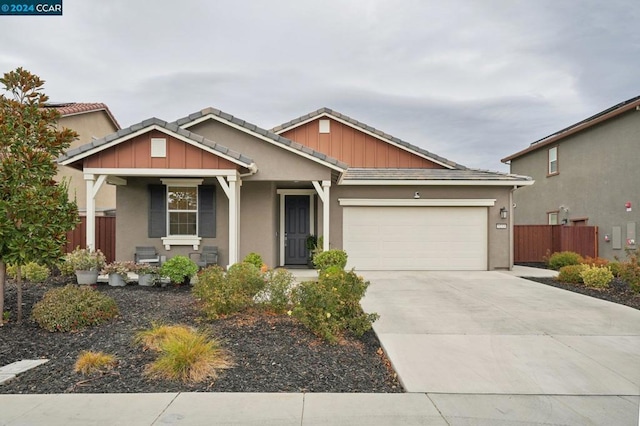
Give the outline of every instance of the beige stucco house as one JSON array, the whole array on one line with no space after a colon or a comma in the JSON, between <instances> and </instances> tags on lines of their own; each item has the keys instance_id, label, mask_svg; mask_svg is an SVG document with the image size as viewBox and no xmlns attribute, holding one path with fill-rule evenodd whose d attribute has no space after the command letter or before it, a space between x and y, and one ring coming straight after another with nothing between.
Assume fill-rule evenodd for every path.
<instances>
[{"instance_id":1,"label":"beige stucco house","mask_svg":"<svg viewBox=\"0 0 640 426\"><path fill-rule=\"evenodd\" d=\"M640 152L638 141L640 134L640 97L636 97L611 107L579 122L534 142L524 149L503 159L504 163L510 163L510 172L534 177L536 185L518 190L513 196L517 206L514 212L516 225L549 224L553 225L580 226L586 225L598 227L598 256L612 259L625 257L624 248L637 248L637 224L640 220L640 199L637 188L640 174L636 161Z\"/></svg>"},{"instance_id":2,"label":"beige stucco house","mask_svg":"<svg viewBox=\"0 0 640 426\"><path fill-rule=\"evenodd\" d=\"M49 103L45 107L57 109L61 116L58 121L58 127L71 129L78 133L78 137L71 145L69 149L74 149L119 130L120 126L107 106L102 103ZM66 179L69 183L69 194L71 199L76 199L80 215L84 215L86 211L86 187L83 173L75 168L64 166L59 166L56 181ZM95 211L97 215L111 214L116 209L116 189L112 186L104 186L95 196Z\"/></svg>"},{"instance_id":3,"label":"beige stucco house","mask_svg":"<svg viewBox=\"0 0 640 426\"><path fill-rule=\"evenodd\" d=\"M311 235L323 236L324 248L343 248L349 253L349 265L362 270L482 270L509 269L512 265L512 192L516 188L534 183L528 177L469 169L329 109L324 108L284 124L269 131L218 110L209 107L171 123L153 118L71 150L59 162L83 173L89 194L108 183L117 186L117 259L133 259L135 246L155 246L160 254L168 257L201 250L203 246L218 246L222 266L235 263L251 252L258 252L270 266L299 266L307 263L306 238ZM89 220L86 245L93 247L94 241ZM88 216L93 212L89 201Z\"/></svg>"}]
</instances>

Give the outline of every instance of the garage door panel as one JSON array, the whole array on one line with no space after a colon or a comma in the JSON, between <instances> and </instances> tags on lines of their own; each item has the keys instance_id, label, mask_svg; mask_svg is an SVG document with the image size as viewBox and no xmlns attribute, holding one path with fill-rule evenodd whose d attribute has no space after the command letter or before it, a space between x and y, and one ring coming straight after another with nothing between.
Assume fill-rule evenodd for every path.
<instances>
[{"instance_id":1,"label":"garage door panel","mask_svg":"<svg viewBox=\"0 0 640 426\"><path fill-rule=\"evenodd\" d=\"M487 209L483 207L344 207L343 245L349 256L349 266L364 270L486 270L488 248Z\"/></svg>"}]
</instances>

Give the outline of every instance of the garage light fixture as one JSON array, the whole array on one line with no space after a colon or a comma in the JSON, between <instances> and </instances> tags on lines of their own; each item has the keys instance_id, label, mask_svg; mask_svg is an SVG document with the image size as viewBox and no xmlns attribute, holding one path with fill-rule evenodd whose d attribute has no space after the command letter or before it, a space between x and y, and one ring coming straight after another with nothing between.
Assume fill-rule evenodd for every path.
<instances>
[{"instance_id":1,"label":"garage light fixture","mask_svg":"<svg viewBox=\"0 0 640 426\"><path fill-rule=\"evenodd\" d=\"M500 218L503 219L507 219L508 215L508 211L505 206L500 209Z\"/></svg>"}]
</instances>

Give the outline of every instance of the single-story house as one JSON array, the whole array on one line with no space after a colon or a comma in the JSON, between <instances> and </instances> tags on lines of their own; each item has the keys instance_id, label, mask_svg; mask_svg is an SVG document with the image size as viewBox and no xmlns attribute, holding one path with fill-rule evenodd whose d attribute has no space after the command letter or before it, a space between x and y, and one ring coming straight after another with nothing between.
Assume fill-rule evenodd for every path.
<instances>
[{"instance_id":1,"label":"single-story house","mask_svg":"<svg viewBox=\"0 0 640 426\"><path fill-rule=\"evenodd\" d=\"M512 193L516 188L533 184L529 177L469 169L325 107L268 131L217 109L207 108L170 123L152 118L67 152L58 162L83 171L86 183L88 212L93 210L92 197L103 184L117 185L116 258L132 260L136 246L155 246L160 254L168 257L200 250L204 246L218 246L221 266L233 264L251 252L258 252L271 267L305 265L307 261L306 239L310 235L323 236L323 249L338 248L348 251L349 265L362 270L491 270L512 268ZM94 247L94 225L88 220L87 246Z\"/></svg>"}]
</instances>

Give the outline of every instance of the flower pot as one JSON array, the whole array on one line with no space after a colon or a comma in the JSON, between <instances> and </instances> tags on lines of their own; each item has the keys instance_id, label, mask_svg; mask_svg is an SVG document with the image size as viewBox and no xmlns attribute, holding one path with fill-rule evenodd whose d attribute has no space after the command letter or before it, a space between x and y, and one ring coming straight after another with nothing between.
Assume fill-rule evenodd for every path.
<instances>
[{"instance_id":1,"label":"flower pot","mask_svg":"<svg viewBox=\"0 0 640 426\"><path fill-rule=\"evenodd\" d=\"M99 274L97 270L77 270L75 272L78 284L81 285L96 285Z\"/></svg>"},{"instance_id":2,"label":"flower pot","mask_svg":"<svg viewBox=\"0 0 640 426\"><path fill-rule=\"evenodd\" d=\"M123 287L121 286L126 286L126 282L125 280L120 274L116 273L112 273L108 275L108 282L110 286L118 286Z\"/></svg>"},{"instance_id":3,"label":"flower pot","mask_svg":"<svg viewBox=\"0 0 640 426\"><path fill-rule=\"evenodd\" d=\"M138 280L138 284L141 286L152 286L156 283L156 278L154 274L142 274L144 275L139 275Z\"/></svg>"}]
</instances>

